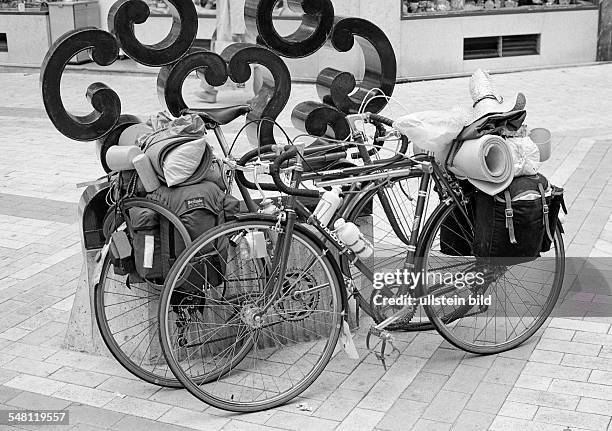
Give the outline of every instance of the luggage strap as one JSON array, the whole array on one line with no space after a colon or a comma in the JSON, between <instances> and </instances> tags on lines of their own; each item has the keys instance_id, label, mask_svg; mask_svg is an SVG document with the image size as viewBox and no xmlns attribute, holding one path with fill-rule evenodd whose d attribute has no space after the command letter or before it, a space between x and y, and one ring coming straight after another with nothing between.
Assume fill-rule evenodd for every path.
<instances>
[{"instance_id":1,"label":"luggage strap","mask_svg":"<svg viewBox=\"0 0 612 431\"><path fill-rule=\"evenodd\" d=\"M553 242L554 240L553 236L551 232L549 220L549 207L546 201L545 192L543 187L541 183L538 183L538 188L540 192L543 208L543 222L545 226L546 232L550 241Z\"/></svg>"},{"instance_id":2,"label":"luggage strap","mask_svg":"<svg viewBox=\"0 0 612 431\"><path fill-rule=\"evenodd\" d=\"M161 266L162 272L164 279L168 274L171 268L170 259L170 252L171 254L170 246L171 244L170 231L172 227L169 221L164 217L160 215L160 248Z\"/></svg>"},{"instance_id":3,"label":"luggage strap","mask_svg":"<svg viewBox=\"0 0 612 431\"><path fill-rule=\"evenodd\" d=\"M514 227L513 220L513 215L512 202L510 194L507 189L504 193L506 208L505 213L506 227L508 230L511 244L517 244Z\"/></svg>"}]
</instances>

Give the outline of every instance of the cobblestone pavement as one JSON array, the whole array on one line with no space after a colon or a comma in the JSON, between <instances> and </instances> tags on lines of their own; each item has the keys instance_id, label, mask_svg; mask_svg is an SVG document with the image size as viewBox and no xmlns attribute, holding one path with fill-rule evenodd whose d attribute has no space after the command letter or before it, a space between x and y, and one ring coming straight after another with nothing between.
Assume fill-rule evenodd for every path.
<instances>
[{"instance_id":1,"label":"cobblestone pavement","mask_svg":"<svg viewBox=\"0 0 612 431\"><path fill-rule=\"evenodd\" d=\"M556 184L565 185L570 212L565 239L569 256L592 257L584 268L568 268L566 287L578 287L565 302L583 313L555 319L520 348L497 356L475 357L450 347L437 333L399 334L403 352L386 374L375 358L360 349L361 359L355 362L340 354L302 399L272 411L245 415L228 414L202 404L183 391L160 389L135 380L112 359L61 349L81 266L76 207L80 192L74 184L94 179L102 173L91 143L72 142L55 131L45 115L40 98L37 74L0 73L0 147L2 154L0 161L0 409L70 409L71 425L52 429L95 430L167 430L192 429L261 430L284 429L307 430L518 430L612 430L612 298L609 287L612 273L606 259L612 256L612 128L612 64L499 75L496 79L506 95L514 88L527 93L530 127L545 126L554 133L554 154L543 170ZM153 77L69 73L63 79L67 107L76 111L89 111L83 96L88 84L100 79L120 94L125 112L143 115L159 110ZM409 110L442 109L467 100L467 78L400 85L395 96ZM315 86L295 85L289 108L302 101L316 98ZM396 105L385 113L394 117L404 110ZM299 410L298 403L307 403L311 411ZM242 96L235 93L223 96L225 101ZM362 335L356 336L357 347L364 347ZM287 114L282 115L281 124L291 124ZM239 125L228 127L231 136Z\"/></svg>"}]
</instances>

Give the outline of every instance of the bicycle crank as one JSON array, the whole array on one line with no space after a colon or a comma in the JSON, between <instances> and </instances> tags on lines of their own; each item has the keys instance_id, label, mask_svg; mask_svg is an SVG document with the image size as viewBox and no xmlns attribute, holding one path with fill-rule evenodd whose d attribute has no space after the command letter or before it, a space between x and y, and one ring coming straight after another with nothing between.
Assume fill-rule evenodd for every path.
<instances>
[{"instance_id":1,"label":"bicycle crank","mask_svg":"<svg viewBox=\"0 0 612 431\"><path fill-rule=\"evenodd\" d=\"M394 339L393 335L389 332L384 330L380 330L373 326L369 330L366 339L366 346L369 351L373 352L376 357L380 360L386 372L387 371L386 358L391 356L396 351L398 355L402 352L394 345ZM379 353L370 347L370 343L371 335L381 339L381 347ZM388 354L386 354L387 345L391 346L391 352Z\"/></svg>"}]
</instances>

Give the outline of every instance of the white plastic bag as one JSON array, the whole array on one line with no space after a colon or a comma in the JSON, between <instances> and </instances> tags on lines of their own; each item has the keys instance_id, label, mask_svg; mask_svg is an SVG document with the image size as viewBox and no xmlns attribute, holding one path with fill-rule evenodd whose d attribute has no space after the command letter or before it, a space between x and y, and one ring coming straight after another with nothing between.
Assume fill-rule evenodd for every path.
<instances>
[{"instance_id":1,"label":"white plastic bag","mask_svg":"<svg viewBox=\"0 0 612 431\"><path fill-rule=\"evenodd\" d=\"M541 167L540 156L540 152L538 146L528 137L515 137L506 139L512 151L514 170L514 177L535 175Z\"/></svg>"},{"instance_id":2,"label":"white plastic bag","mask_svg":"<svg viewBox=\"0 0 612 431\"><path fill-rule=\"evenodd\" d=\"M403 134L407 136L416 146L424 150L438 152L444 151L453 141L465 126L465 113L458 110L450 111L425 111L413 113L402 117L395 121L393 126Z\"/></svg>"},{"instance_id":3,"label":"white plastic bag","mask_svg":"<svg viewBox=\"0 0 612 431\"><path fill-rule=\"evenodd\" d=\"M168 153L164 159L163 164L163 172L167 185L170 187L181 184L188 180L195 172L199 167L207 147L206 138L190 141L180 145Z\"/></svg>"}]
</instances>

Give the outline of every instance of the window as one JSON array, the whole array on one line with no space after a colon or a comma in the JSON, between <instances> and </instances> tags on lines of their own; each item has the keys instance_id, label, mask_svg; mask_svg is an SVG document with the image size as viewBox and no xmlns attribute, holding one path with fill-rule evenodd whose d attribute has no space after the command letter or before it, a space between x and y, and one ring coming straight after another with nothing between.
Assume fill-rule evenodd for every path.
<instances>
[{"instance_id":1,"label":"window","mask_svg":"<svg viewBox=\"0 0 612 431\"><path fill-rule=\"evenodd\" d=\"M8 52L7 34L5 33L0 33L0 52Z\"/></svg>"},{"instance_id":2,"label":"window","mask_svg":"<svg viewBox=\"0 0 612 431\"><path fill-rule=\"evenodd\" d=\"M464 39L464 51L463 56L464 60L504 57L508 57L528 55L538 55L540 44L540 34L529 34L525 35L515 35L487 37L467 38Z\"/></svg>"},{"instance_id":3,"label":"window","mask_svg":"<svg viewBox=\"0 0 612 431\"><path fill-rule=\"evenodd\" d=\"M411 0L398 0L402 2L402 14L404 18L424 16L437 16L471 14L504 13L529 12L559 10L564 10L583 7L597 7L595 0L423 0L419 1Z\"/></svg>"}]
</instances>

